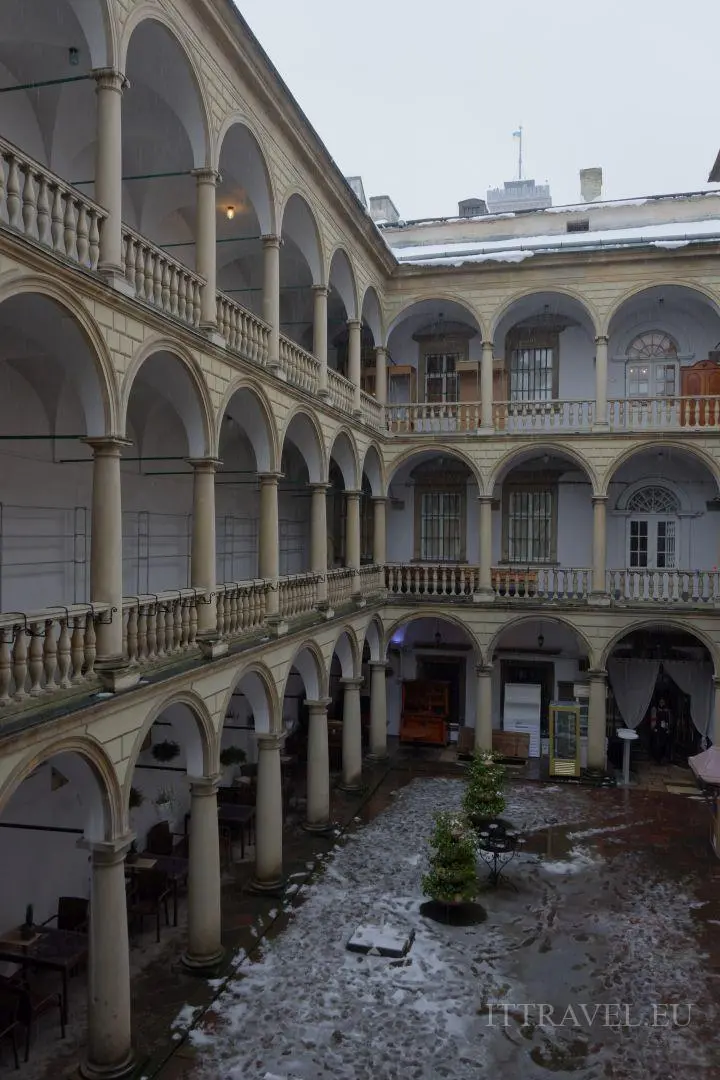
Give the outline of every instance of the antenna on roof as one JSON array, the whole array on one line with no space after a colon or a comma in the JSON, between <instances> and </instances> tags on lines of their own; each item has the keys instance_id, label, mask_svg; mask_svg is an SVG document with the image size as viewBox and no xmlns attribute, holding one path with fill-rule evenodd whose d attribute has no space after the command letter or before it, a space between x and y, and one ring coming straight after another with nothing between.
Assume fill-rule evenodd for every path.
<instances>
[{"instance_id":1,"label":"antenna on roof","mask_svg":"<svg viewBox=\"0 0 720 1080\"><path fill-rule=\"evenodd\" d=\"M518 155L518 180L522 180L522 134L523 132L522 125L519 125L518 129L513 132L513 137L518 139L519 144Z\"/></svg>"}]
</instances>

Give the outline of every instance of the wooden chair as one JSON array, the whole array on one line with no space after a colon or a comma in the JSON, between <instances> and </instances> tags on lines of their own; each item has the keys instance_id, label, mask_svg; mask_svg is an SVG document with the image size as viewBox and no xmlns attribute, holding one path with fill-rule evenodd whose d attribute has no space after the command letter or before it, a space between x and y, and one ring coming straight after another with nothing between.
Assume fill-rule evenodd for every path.
<instances>
[{"instance_id":1,"label":"wooden chair","mask_svg":"<svg viewBox=\"0 0 720 1080\"><path fill-rule=\"evenodd\" d=\"M171 832L168 821L162 821L155 824L147 833L145 851L148 854L172 856L185 854L183 846L185 839L184 834L178 834Z\"/></svg>"},{"instance_id":2,"label":"wooden chair","mask_svg":"<svg viewBox=\"0 0 720 1080\"><path fill-rule=\"evenodd\" d=\"M15 999L16 1009L16 1022L22 1025L26 1031L24 1061L28 1062L33 1023L46 1012L57 1007L59 1012L61 1031L61 1037L65 1038L65 1025L62 993L58 992L47 994L42 990L36 990L26 983L22 984L3 978L0 982L0 998L4 997L8 1000Z\"/></svg>"},{"instance_id":3,"label":"wooden chair","mask_svg":"<svg viewBox=\"0 0 720 1080\"><path fill-rule=\"evenodd\" d=\"M2 993L4 988L0 987L0 1043L9 1036L12 1046L15 1068L19 1070L19 1064L16 1034L17 1034L18 1022L17 1018L18 1004L17 995Z\"/></svg>"},{"instance_id":4,"label":"wooden chair","mask_svg":"<svg viewBox=\"0 0 720 1080\"><path fill-rule=\"evenodd\" d=\"M161 911L164 907L165 921L169 927L169 914L168 901L172 893L172 886L164 872L158 870L148 869L136 871L128 900L128 918L138 917L140 923L140 929L142 933L145 916L153 917L156 922L156 941L160 942Z\"/></svg>"}]
</instances>

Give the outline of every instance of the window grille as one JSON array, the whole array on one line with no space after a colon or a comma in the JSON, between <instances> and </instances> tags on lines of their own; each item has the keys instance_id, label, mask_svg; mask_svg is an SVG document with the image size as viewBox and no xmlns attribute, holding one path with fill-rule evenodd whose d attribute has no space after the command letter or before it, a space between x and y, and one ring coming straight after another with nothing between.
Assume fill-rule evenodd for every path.
<instances>
[{"instance_id":1,"label":"window grille","mask_svg":"<svg viewBox=\"0 0 720 1080\"><path fill-rule=\"evenodd\" d=\"M461 558L462 548L462 497L460 492L450 493L433 492L421 494L421 529L420 558L424 561L435 561L456 562Z\"/></svg>"},{"instance_id":2,"label":"window grille","mask_svg":"<svg viewBox=\"0 0 720 1080\"><path fill-rule=\"evenodd\" d=\"M508 540L508 559L511 563L522 564L531 564L551 561L553 557L553 490L510 491L508 502L507 534Z\"/></svg>"},{"instance_id":3,"label":"window grille","mask_svg":"<svg viewBox=\"0 0 720 1080\"><path fill-rule=\"evenodd\" d=\"M589 219L580 219L578 220L570 221L566 223L566 233L574 233L589 232Z\"/></svg>"},{"instance_id":4,"label":"window grille","mask_svg":"<svg viewBox=\"0 0 720 1080\"><path fill-rule=\"evenodd\" d=\"M656 486L649 486L638 491L628 500L627 509L630 513L647 514L675 514L678 510L677 500L671 492L664 488Z\"/></svg>"},{"instance_id":5,"label":"window grille","mask_svg":"<svg viewBox=\"0 0 720 1080\"><path fill-rule=\"evenodd\" d=\"M460 358L458 353L447 354L443 353L426 354L425 363L425 401L430 402L456 402L458 394L457 385L457 363Z\"/></svg>"},{"instance_id":6,"label":"window grille","mask_svg":"<svg viewBox=\"0 0 720 1080\"><path fill-rule=\"evenodd\" d=\"M514 349L511 354L510 377L510 396L512 401L534 401L553 400L554 352L553 348L529 348Z\"/></svg>"}]
</instances>

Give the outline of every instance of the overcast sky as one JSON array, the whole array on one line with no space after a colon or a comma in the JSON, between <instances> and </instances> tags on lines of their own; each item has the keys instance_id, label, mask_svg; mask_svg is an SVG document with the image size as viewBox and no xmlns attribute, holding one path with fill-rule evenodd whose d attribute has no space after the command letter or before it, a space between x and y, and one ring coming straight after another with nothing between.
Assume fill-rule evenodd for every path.
<instances>
[{"instance_id":1,"label":"overcast sky","mask_svg":"<svg viewBox=\"0 0 720 1080\"><path fill-rule=\"evenodd\" d=\"M720 87L718 83L718 52L720 48L720 0L494 0L364 0L360 5L343 0L240 0L238 7L345 175L362 175L366 195L390 194L404 218L454 214L460 201L517 176L517 142L511 133L523 124L524 175L550 183L554 205L578 200L580 168L598 165L604 169L603 198L615 198L703 189L720 144Z\"/></svg>"}]
</instances>

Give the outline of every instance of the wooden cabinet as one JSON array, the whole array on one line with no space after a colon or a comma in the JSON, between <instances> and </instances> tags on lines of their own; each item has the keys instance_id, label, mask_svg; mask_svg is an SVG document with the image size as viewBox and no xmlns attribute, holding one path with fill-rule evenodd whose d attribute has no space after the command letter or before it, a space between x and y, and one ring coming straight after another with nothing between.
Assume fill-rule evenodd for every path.
<instances>
[{"instance_id":1,"label":"wooden cabinet","mask_svg":"<svg viewBox=\"0 0 720 1080\"><path fill-rule=\"evenodd\" d=\"M711 424L717 424L720 419L720 364L718 360L720 354L713 352L710 357L691 366L681 368L680 392L683 399L681 407L681 422L682 426L702 427Z\"/></svg>"},{"instance_id":2,"label":"wooden cabinet","mask_svg":"<svg viewBox=\"0 0 720 1080\"><path fill-rule=\"evenodd\" d=\"M402 692L402 709L400 731L400 742L420 742L433 745L446 746L448 741L449 703L449 686L445 683L414 680L403 683Z\"/></svg>"}]
</instances>

